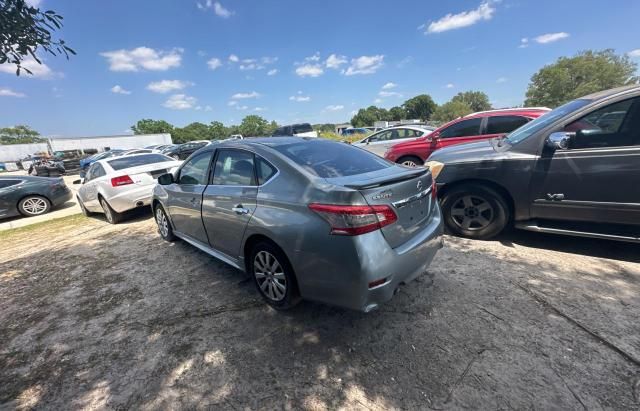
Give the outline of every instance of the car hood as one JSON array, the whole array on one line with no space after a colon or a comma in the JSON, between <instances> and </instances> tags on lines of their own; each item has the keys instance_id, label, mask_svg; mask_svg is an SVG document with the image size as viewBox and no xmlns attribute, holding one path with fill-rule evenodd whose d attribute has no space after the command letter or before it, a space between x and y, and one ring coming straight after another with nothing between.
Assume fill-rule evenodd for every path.
<instances>
[{"instance_id":1,"label":"car hood","mask_svg":"<svg viewBox=\"0 0 640 411\"><path fill-rule=\"evenodd\" d=\"M427 161L437 161L446 164L457 162L473 162L491 159L495 158L497 153L495 140L483 140L482 141L460 144L447 147L437 150L429 157Z\"/></svg>"}]
</instances>

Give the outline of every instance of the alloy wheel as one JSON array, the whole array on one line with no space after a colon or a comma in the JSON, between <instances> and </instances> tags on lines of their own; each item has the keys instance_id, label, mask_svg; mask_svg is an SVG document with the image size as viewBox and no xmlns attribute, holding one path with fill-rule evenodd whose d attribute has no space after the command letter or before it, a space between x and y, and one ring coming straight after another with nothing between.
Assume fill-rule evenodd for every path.
<instances>
[{"instance_id":1,"label":"alloy wheel","mask_svg":"<svg viewBox=\"0 0 640 411\"><path fill-rule=\"evenodd\" d=\"M167 237L169 233L169 229L168 222L167 218L163 210L159 207L156 211L156 220L158 227L160 233L162 237Z\"/></svg>"},{"instance_id":2,"label":"alloy wheel","mask_svg":"<svg viewBox=\"0 0 640 411\"><path fill-rule=\"evenodd\" d=\"M465 195L456 201L451 208L450 212L453 222L463 229L472 231L481 230L490 225L494 218L494 210L490 203L484 198L474 195Z\"/></svg>"},{"instance_id":3,"label":"alloy wheel","mask_svg":"<svg viewBox=\"0 0 640 411\"><path fill-rule=\"evenodd\" d=\"M287 291L287 280L282 266L273 254L266 251L259 251L254 258L253 267L254 275L261 290L266 297L273 301L280 301L285 298Z\"/></svg>"},{"instance_id":4,"label":"alloy wheel","mask_svg":"<svg viewBox=\"0 0 640 411\"><path fill-rule=\"evenodd\" d=\"M104 199L101 199L100 202L102 207L105 214L105 216L109 223L112 223L113 221L113 216L110 208Z\"/></svg>"},{"instance_id":5,"label":"alloy wheel","mask_svg":"<svg viewBox=\"0 0 640 411\"><path fill-rule=\"evenodd\" d=\"M412 160L406 160L402 162L402 165L409 167L410 167L414 168L418 166L416 162Z\"/></svg>"},{"instance_id":6,"label":"alloy wheel","mask_svg":"<svg viewBox=\"0 0 640 411\"><path fill-rule=\"evenodd\" d=\"M32 197L25 200L22 205L22 209L28 214L33 216L43 214L47 209L47 202L42 198L36 197Z\"/></svg>"}]
</instances>

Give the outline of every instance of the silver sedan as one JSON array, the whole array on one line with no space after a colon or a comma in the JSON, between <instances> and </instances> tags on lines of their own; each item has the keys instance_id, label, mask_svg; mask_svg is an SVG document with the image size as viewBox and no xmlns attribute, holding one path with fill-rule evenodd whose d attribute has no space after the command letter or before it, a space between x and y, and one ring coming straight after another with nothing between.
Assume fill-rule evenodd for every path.
<instances>
[{"instance_id":1,"label":"silver sedan","mask_svg":"<svg viewBox=\"0 0 640 411\"><path fill-rule=\"evenodd\" d=\"M179 238L207 253L251 275L259 292L267 303L278 309L290 308L303 298L368 312L391 298L398 288L424 273L442 244L442 218L436 197L434 180L428 168L407 168L387 161L364 150L341 143L315 138L278 137L240 140L212 144L191 155L177 171L160 177L153 193L152 206L161 236L169 241Z\"/></svg>"},{"instance_id":2,"label":"silver sedan","mask_svg":"<svg viewBox=\"0 0 640 411\"><path fill-rule=\"evenodd\" d=\"M108 223L117 224L122 218L125 211L150 204L152 191L158 177L174 169L182 163L166 156L155 154L143 154L114 157L94 162L85 174L85 178L73 183L81 183L77 198L79 206L85 215L89 215L93 213L104 213Z\"/></svg>"}]
</instances>

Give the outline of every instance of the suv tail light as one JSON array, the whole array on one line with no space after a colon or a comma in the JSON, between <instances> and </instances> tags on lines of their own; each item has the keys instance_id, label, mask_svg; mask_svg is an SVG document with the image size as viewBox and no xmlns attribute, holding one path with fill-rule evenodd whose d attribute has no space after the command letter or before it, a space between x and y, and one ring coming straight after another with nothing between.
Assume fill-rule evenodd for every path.
<instances>
[{"instance_id":1,"label":"suv tail light","mask_svg":"<svg viewBox=\"0 0 640 411\"><path fill-rule=\"evenodd\" d=\"M359 235L374 231L397 221L397 216L391 207L387 205L376 205L372 206L366 205L334 205L313 203L308 207L315 212L328 222L331 227L331 234L353 236Z\"/></svg>"},{"instance_id":2,"label":"suv tail light","mask_svg":"<svg viewBox=\"0 0 640 411\"><path fill-rule=\"evenodd\" d=\"M116 177L115 177L111 179L111 184L114 188L115 187L126 185L133 184L133 183L132 179L127 175Z\"/></svg>"}]
</instances>

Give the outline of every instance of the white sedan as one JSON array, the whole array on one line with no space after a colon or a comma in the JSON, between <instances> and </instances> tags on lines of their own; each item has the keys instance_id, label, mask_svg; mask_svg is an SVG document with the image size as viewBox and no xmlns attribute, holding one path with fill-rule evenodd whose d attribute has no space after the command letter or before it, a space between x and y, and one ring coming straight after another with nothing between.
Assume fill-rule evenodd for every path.
<instances>
[{"instance_id":1,"label":"white sedan","mask_svg":"<svg viewBox=\"0 0 640 411\"><path fill-rule=\"evenodd\" d=\"M435 128L427 126L399 126L385 129L370 135L360 141L353 143L353 145L364 149L380 156L384 156L387 149L392 146L399 143L412 140L430 134Z\"/></svg>"},{"instance_id":2,"label":"white sedan","mask_svg":"<svg viewBox=\"0 0 640 411\"><path fill-rule=\"evenodd\" d=\"M97 161L91 165L86 174L84 179L73 183L81 183L82 185L78 191L78 203L83 213L87 216L95 212L104 213L108 223L115 224L121 221L124 212L131 209L149 205L153 189L160 175L170 172L183 163L161 154L153 153L110 158Z\"/></svg>"}]
</instances>

